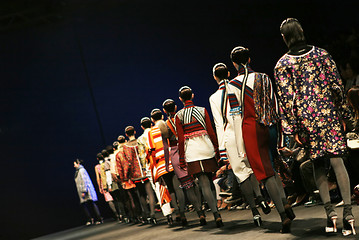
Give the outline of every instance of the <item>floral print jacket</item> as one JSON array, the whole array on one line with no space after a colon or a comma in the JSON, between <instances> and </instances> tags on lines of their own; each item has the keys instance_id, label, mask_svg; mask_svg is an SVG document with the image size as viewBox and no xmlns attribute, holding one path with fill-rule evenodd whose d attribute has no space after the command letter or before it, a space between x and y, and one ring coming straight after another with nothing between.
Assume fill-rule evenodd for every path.
<instances>
[{"instance_id":1,"label":"floral print jacket","mask_svg":"<svg viewBox=\"0 0 359 240\"><path fill-rule=\"evenodd\" d=\"M344 118L349 117L348 107L345 103L343 85L335 63L332 58L326 50L313 46L310 51L302 55L292 55L286 54L277 62L274 71L279 98L280 111L283 130L285 134L291 134L298 133L306 135L305 140L310 149L310 155L312 159L319 158L326 155L340 155L344 153L346 146L341 121Z\"/></svg>"}]
</instances>

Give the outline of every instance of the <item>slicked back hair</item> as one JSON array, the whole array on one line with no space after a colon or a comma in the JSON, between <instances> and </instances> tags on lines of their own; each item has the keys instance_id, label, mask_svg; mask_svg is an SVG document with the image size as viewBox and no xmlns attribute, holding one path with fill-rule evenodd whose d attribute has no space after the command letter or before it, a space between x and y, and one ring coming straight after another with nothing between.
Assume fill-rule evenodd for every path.
<instances>
[{"instance_id":1,"label":"slicked back hair","mask_svg":"<svg viewBox=\"0 0 359 240\"><path fill-rule=\"evenodd\" d=\"M146 129L149 128L151 128L151 122L150 118L146 117L143 117L140 122L141 126Z\"/></svg>"},{"instance_id":2,"label":"slicked back hair","mask_svg":"<svg viewBox=\"0 0 359 240\"><path fill-rule=\"evenodd\" d=\"M192 95L193 93L191 88L187 86L184 86L180 88L179 91L179 98L180 96L182 100L185 101L190 100L192 99Z\"/></svg>"},{"instance_id":3,"label":"slicked back hair","mask_svg":"<svg viewBox=\"0 0 359 240\"><path fill-rule=\"evenodd\" d=\"M135 128L132 126L128 126L125 128L125 132L127 136L134 136L135 134Z\"/></svg>"},{"instance_id":4,"label":"slicked back hair","mask_svg":"<svg viewBox=\"0 0 359 240\"><path fill-rule=\"evenodd\" d=\"M281 35L282 33L285 39L285 42L288 47L289 48L298 42L303 41L305 41L305 38L302 27L298 20L294 18L286 18L281 24L280 29Z\"/></svg>"},{"instance_id":5,"label":"slicked back hair","mask_svg":"<svg viewBox=\"0 0 359 240\"><path fill-rule=\"evenodd\" d=\"M250 57L249 50L250 49L240 46L236 47L232 50L230 57L232 61L233 62L239 65L239 66L243 64L244 65L248 63Z\"/></svg>"},{"instance_id":6,"label":"slicked back hair","mask_svg":"<svg viewBox=\"0 0 359 240\"><path fill-rule=\"evenodd\" d=\"M153 109L151 112L151 118L156 121L161 120L163 116L163 114L161 110L159 109Z\"/></svg>"}]
</instances>

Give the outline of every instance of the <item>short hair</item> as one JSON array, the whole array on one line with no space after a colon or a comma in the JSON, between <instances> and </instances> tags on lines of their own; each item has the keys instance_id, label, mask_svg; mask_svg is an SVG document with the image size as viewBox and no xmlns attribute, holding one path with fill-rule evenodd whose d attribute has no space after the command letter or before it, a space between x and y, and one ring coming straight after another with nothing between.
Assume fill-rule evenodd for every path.
<instances>
[{"instance_id":1,"label":"short hair","mask_svg":"<svg viewBox=\"0 0 359 240\"><path fill-rule=\"evenodd\" d=\"M218 63L214 65L213 70L213 75L217 77L217 78L221 80L229 78L228 77L228 70L227 66L223 63Z\"/></svg>"},{"instance_id":2,"label":"short hair","mask_svg":"<svg viewBox=\"0 0 359 240\"><path fill-rule=\"evenodd\" d=\"M149 128L151 128L151 122L150 118L146 117L143 117L140 122L141 126L146 129Z\"/></svg>"},{"instance_id":3,"label":"short hair","mask_svg":"<svg viewBox=\"0 0 359 240\"><path fill-rule=\"evenodd\" d=\"M107 150L105 149L104 148L101 152L101 154L102 154L104 158L109 156L109 154Z\"/></svg>"},{"instance_id":4,"label":"short hair","mask_svg":"<svg viewBox=\"0 0 359 240\"><path fill-rule=\"evenodd\" d=\"M132 126L128 126L125 128L125 132L127 136L134 136L135 134L135 128Z\"/></svg>"},{"instance_id":5,"label":"short hair","mask_svg":"<svg viewBox=\"0 0 359 240\"><path fill-rule=\"evenodd\" d=\"M179 98L180 96L182 100L185 101L190 100L192 99L192 95L193 93L191 88L187 86L184 86L180 88L179 91Z\"/></svg>"},{"instance_id":6,"label":"short hair","mask_svg":"<svg viewBox=\"0 0 359 240\"><path fill-rule=\"evenodd\" d=\"M285 39L285 42L288 47L289 48L298 42L303 41L305 41L305 38L303 30L301 25L297 19L293 18L287 18L281 23L280 27L280 31L283 35Z\"/></svg>"},{"instance_id":7,"label":"short hair","mask_svg":"<svg viewBox=\"0 0 359 240\"><path fill-rule=\"evenodd\" d=\"M107 147L105 148L109 155L113 153L114 152L113 147L112 145L107 145L109 146L105 146Z\"/></svg>"},{"instance_id":8,"label":"short hair","mask_svg":"<svg viewBox=\"0 0 359 240\"><path fill-rule=\"evenodd\" d=\"M231 61L239 65L244 65L248 63L250 55L249 54L249 49L241 46L237 46L239 47L236 47L232 50L230 55Z\"/></svg>"},{"instance_id":9,"label":"short hair","mask_svg":"<svg viewBox=\"0 0 359 240\"><path fill-rule=\"evenodd\" d=\"M175 104L174 100L170 99L168 99L164 101L162 105L166 112L171 113L175 112L176 102Z\"/></svg>"},{"instance_id":10,"label":"short hair","mask_svg":"<svg viewBox=\"0 0 359 240\"><path fill-rule=\"evenodd\" d=\"M118 142L120 143L124 143L126 139L125 138L123 135L120 135L118 138Z\"/></svg>"},{"instance_id":11,"label":"short hair","mask_svg":"<svg viewBox=\"0 0 359 240\"><path fill-rule=\"evenodd\" d=\"M116 150L118 148L119 144L119 143L120 142L117 141L113 142L113 146Z\"/></svg>"},{"instance_id":12,"label":"short hair","mask_svg":"<svg viewBox=\"0 0 359 240\"><path fill-rule=\"evenodd\" d=\"M160 120L162 119L163 115L162 111L159 109L157 108L152 110L150 116L151 114L151 119L152 117L155 121Z\"/></svg>"},{"instance_id":13,"label":"short hair","mask_svg":"<svg viewBox=\"0 0 359 240\"><path fill-rule=\"evenodd\" d=\"M97 157L98 160L103 160L104 158L102 154L101 153L97 153L96 157Z\"/></svg>"}]
</instances>

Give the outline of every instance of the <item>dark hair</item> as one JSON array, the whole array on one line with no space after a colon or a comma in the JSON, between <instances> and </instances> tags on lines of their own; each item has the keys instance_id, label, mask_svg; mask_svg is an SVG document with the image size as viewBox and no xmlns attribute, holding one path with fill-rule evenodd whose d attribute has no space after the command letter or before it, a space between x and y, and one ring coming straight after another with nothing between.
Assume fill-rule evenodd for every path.
<instances>
[{"instance_id":1,"label":"dark hair","mask_svg":"<svg viewBox=\"0 0 359 240\"><path fill-rule=\"evenodd\" d=\"M152 116L150 117L154 119L152 120L158 121L156 120L161 120L163 115L163 114L161 110L156 108L157 109L154 109L152 110L150 115Z\"/></svg>"},{"instance_id":2,"label":"dark hair","mask_svg":"<svg viewBox=\"0 0 359 240\"><path fill-rule=\"evenodd\" d=\"M97 153L96 157L97 157L98 160L103 160L104 158L102 154L101 153Z\"/></svg>"},{"instance_id":3,"label":"dark hair","mask_svg":"<svg viewBox=\"0 0 359 240\"><path fill-rule=\"evenodd\" d=\"M107 147L105 148L109 155L113 153L114 152L113 147L112 145L107 145L109 146L105 146Z\"/></svg>"},{"instance_id":4,"label":"dark hair","mask_svg":"<svg viewBox=\"0 0 359 240\"><path fill-rule=\"evenodd\" d=\"M227 79L228 77L228 70L227 66L223 63L218 63L214 65L213 70L213 75L217 77L218 79L219 77L219 80Z\"/></svg>"},{"instance_id":5,"label":"dark hair","mask_svg":"<svg viewBox=\"0 0 359 240\"><path fill-rule=\"evenodd\" d=\"M120 143L124 143L126 139L125 138L123 135L120 135L118 138L118 142Z\"/></svg>"},{"instance_id":6,"label":"dark hair","mask_svg":"<svg viewBox=\"0 0 359 240\"><path fill-rule=\"evenodd\" d=\"M354 119L357 121L359 121L359 86L355 86L351 88L350 88L347 94L347 98L349 103L350 103L353 108L354 112Z\"/></svg>"},{"instance_id":7,"label":"dark hair","mask_svg":"<svg viewBox=\"0 0 359 240\"><path fill-rule=\"evenodd\" d=\"M285 39L285 42L289 49L291 47L298 42L303 41L305 41L305 38L302 27L298 20L294 18L286 18L281 24L280 29L281 35L282 33Z\"/></svg>"},{"instance_id":8,"label":"dark hair","mask_svg":"<svg viewBox=\"0 0 359 240\"><path fill-rule=\"evenodd\" d=\"M78 164L83 164L84 161L82 159L78 159L78 158L73 162L76 162Z\"/></svg>"},{"instance_id":9,"label":"dark hair","mask_svg":"<svg viewBox=\"0 0 359 240\"><path fill-rule=\"evenodd\" d=\"M231 52L230 57L232 61L233 62L239 65L244 65L248 63L250 55L249 54L249 49L241 46L237 46L239 47L235 47Z\"/></svg>"},{"instance_id":10,"label":"dark hair","mask_svg":"<svg viewBox=\"0 0 359 240\"><path fill-rule=\"evenodd\" d=\"M169 113L173 113L175 112L176 102L175 104L174 100L170 99L168 99L164 101L162 105L166 112Z\"/></svg>"},{"instance_id":11,"label":"dark hair","mask_svg":"<svg viewBox=\"0 0 359 240\"><path fill-rule=\"evenodd\" d=\"M109 154L106 149L104 149L101 151L101 155L102 154L104 158L109 156Z\"/></svg>"},{"instance_id":12,"label":"dark hair","mask_svg":"<svg viewBox=\"0 0 359 240\"><path fill-rule=\"evenodd\" d=\"M116 149L118 149L119 143L120 142L116 141L113 143L113 147Z\"/></svg>"},{"instance_id":13,"label":"dark hair","mask_svg":"<svg viewBox=\"0 0 359 240\"><path fill-rule=\"evenodd\" d=\"M128 126L125 128L125 132L127 136L134 136L135 134L135 128L132 126Z\"/></svg>"},{"instance_id":14,"label":"dark hair","mask_svg":"<svg viewBox=\"0 0 359 240\"><path fill-rule=\"evenodd\" d=\"M140 122L141 126L146 129L149 128L151 128L151 122L150 118L146 117L143 117Z\"/></svg>"},{"instance_id":15,"label":"dark hair","mask_svg":"<svg viewBox=\"0 0 359 240\"><path fill-rule=\"evenodd\" d=\"M187 86L184 86L180 88L179 91L179 97L181 97L183 101L191 100L192 99L192 95L193 93L191 88Z\"/></svg>"}]
</instances>

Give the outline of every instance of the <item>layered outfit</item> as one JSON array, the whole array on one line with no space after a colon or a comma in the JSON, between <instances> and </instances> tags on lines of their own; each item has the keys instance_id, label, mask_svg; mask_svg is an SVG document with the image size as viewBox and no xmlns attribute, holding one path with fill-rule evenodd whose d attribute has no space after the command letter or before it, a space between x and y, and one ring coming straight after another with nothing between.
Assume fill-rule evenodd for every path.
<instances>
[{"instance_id":1,"label":"layered outfit","mask_svg":"<svg viewBox=\"0 0 359 240\"><path fill-rule=\"evenodd\" d=\"M129 172L129 177L135 184L140 198L140 202L145 216L145 218L154 217L155 213L155 201L153 191L149 179L146 175L146 167L145 162L141 161L139 155L137 138L136 140L135 138L130 140L123 146L123 150L124 156L129 164L130 167ZM148 195L149 198L150 208L151 212L149 214L146 200Z\"/></svg>"},{"instance_id":2,"label":"layered outfit","mask_svg":"<svg viewBox=\"0 0 359 240\"><path fill-rule=\"evenodd\" d=\"M339 156L344 154L346 147L344 135L342 128L341 119L347 116L347 108L344 99L344 92L342 82L335 63L326 50L313 46L308 52L302 55L297 55L285 54L277 63L274 70L275 76L277 83L283 130L287 134L292 134L302 132L307 136L305 140L310 148L310 159L317 159L326 155Z\"/></svg>"},{"instance_id":3,"label":"layered outfit","mask_svg":"<svg viewBox=\"0 0 359 240\"><path fill-rule=\"evenodd\" d=\"M233 93L239 98L242 103L240 111L243 117L242 130L244 143L247 156L251 167L258 181L261 181L267 178L275 175L273 168L274 159L277 155L277 143L278 139L277 132L277 115L278 107L276 97L272 87L271 81L267 75L263 73L253 72L249 66L248 68L248 76L245 80L246 84L242 86L245 75L244 68L240 69L238 76L229 82L229 85L232 86Z\"/></svg>"},{"instance_id":4,"label":"layered outfit","mask_svg":"<svg viewBox=\"0 0 359 240\"><path fill-rule=\"evenodd\" d=\"M219 159L218 145L217 138L214 131L208 114L206 108L195 106L191 100L184 101L184 108L177 112L175 116L175 122L178 138L179 154L181 167L184 168L187 166L188 174L192 175L197 178L205 200L206 200L214 216L218 228L224 225L217 209L217 201L215 197L215 187L212 178L212 173L218 169L218 165L216 159Z\"/></svg>"},{"instance_id":5,"label":"layered outfit","mask_svg":"<svg viewBox=\"0 0 359 240\"><path fill-rule=\"evenodd\" d=\"M228 80L222 80L219 85L219 89L211 96L209 100L215 124L219 145L220 159L225 161L228 159L234 173L240 182L245 181L253 172L247 158L243 140L242 129L242 117L239 111L240 107L238 100L231 89L233 86L228 84Z\"/></svg>"},{"instance_id":6,"label":"layered outfit","mask_svg":"<svg viewBox=\"0 0 359 240\"><path fill-rule=\"evenodd\" d=\"M97 174L98 178L99 191L102 193L103 193L106 203L107 202L113 201L113 199L111 195L107 190L106 174L105 173L104 167L104 163L100 163L102 164L98 164L95 166L95 170Z\"/></svg>"},{"instance_id":7,"label":"layered outfit","mask_svg":"<svg viewBox=\"0 0 359 240\"><path fill-rule=\"evenodd\" d=\"M170 149L169 156L171 160L174 171L180 182L182 188L187 189L191 187L193 187L194 181L193 183L193 178L189 175L186 169L180 167L178 143L176 128L174 121L174 117L169 117L166 121L169 131L169 147Z\"/></svg>"},{"instance_id":8,"label":"layered outfit","mask_svg":"<svg viewBox=\"0 0 359 240\"><path fill-rule=\"evenodd\" d=\"M133 182L130 177L130 164L127 160L124 153L124 144L120 144L118 148L119 148L119 150L116 156L117 168L117 169L122 187L125 191L125 194L123 194L125 199L124 201L129 211L130 217L134 219L136 222L136 218L140 216L142 212L141 207L136 191L136 186Z\"/></svg>"},{"instance_id":9,"label":"layered outfit","mask_svg":"<svg viewBox=\"0 0 359 240\"><path fill-rule=\"evenodd\" d=\"M162 185L158 182L153 182L153 179L151 173L152 173L150 165L151 164L147 161L151 158L148 157L149 152L149 145L148 138L149 132L152 128L146 128L141 136L137 138L138 150L139 157L142 164L142 166L146 165L146 174L149 179L153 189L155 192L158 200L159 199L160 200L160 204L163 215L166 216L170 214L172 212L170 204L171 198L167 188L163 185Z\"/></svg>"},{"instance_id":10,"label":"layered outfit","mask_svg":"<svg viewBox=\"0 0 359 240\"><path fill-rule=\"evenodd\" d=\"M229 82L229 85L233 86L232 91L241 104L239 111L242 116L243 120L242 126L243 140L249 163L257 180L263 182L270 196L274 203L282 221L284 233L290 228L291 221L296 217L287 201L281 180L274 170L274 160L278 157L277 146L279 141L281 141L281 133L278 138L277 130L278 116L277 118L278 106L276 96L273 90L271 82L268 76L263 73L254 72L248 64L239 66L238 72L238 76Z\"/></svg>"},{"instance_id":11,"label":"layered outfit","mask_svg":"<svg viewBox=\"0 0 359 240\"><path fill-rule=\"evenodd\" d=\"M101 223L102 219L99 210L97 206L94 202L98 200L96 192L91 180L87 172L83 166L79 165L76 169L75 176L75 181L80 201L80 203L86 215L88 224L90 224L94 222L89 210L88 207L93 211L95 216L98 223Z\"/></svg>"},{"instance_id":12,"label":"layered outfit","mask_svg":"<svg viewBox=\"0 0 359 240\"><path fill-rule=\"evenodd\" d=\"M217 138L211 124L210 118L205 108L195 106L191 100L189 100L184 102L184 108L177 112L175 116L175 122L178 138L178 142L180 161L181 166L184 167L187 165L188 173L191 175L197 174L202 172L206 172L210 173L214 172L219 168L215 158L219 159L218 145Z\"/></svg>"},{"instance_id":13,"label":"layered outfit","mask_svg":"<svg viewBox=\"0 0 359 240\"><path fill-rule=\"evenodd\" d=\"M350 187L348 174L341 156L346 152L346 145L345 138L341 121L349 116L349 112L344 100L344 91L341 79L334 61L326 50L313 46L306 45L306 42L297 42L290 47L289 52L282 56L277 63L274 70L277 83L283 130L286 134L305 135L301 141L308 146L310 159L313 160L315 177L316 183L326 211L327 217L326 232L337 232L336 225L337 214L330 200L327 177L326 167L329 162L334 171L344 203L343 210L343 235L354 233L354 218L351 210Z\"/></svg>"},{"instance_id":14,"label":"layered outfit","mask_svg":"<svg viewBox=\"0 0 359 240\"><path fill-rule=\"evenodd\" d=\"M172 186L169 180L165 182L170 189L165 188L163 182L159 180L161 177L165 177L170 175L172 177L167 177L168 179L172 179L174 169L171 163L170 159L168 159L167 168L166 167L165 148L163 140L160 128L155 125L148 132L148 157L150 165L150 169L152 174L152 178L154 183L158 182L161 185L159 189L161 194L159 199L161 205L171 202L172 198L171 199L170 193L174 193L174 189L169 186Z\"/></svg>"},{"instance_id":15,"label":"layered outfit","mask_svg":"<svg viewBox=\"0 0 359 240\"><path fill-rule=\"evenodd\" d=\"M259 226L261 225L261 218L256 206L256 203L253 194L254 192L264 212L268 214L270 209L264 200L260 190L258 181L256 179L248 160L250 156L252 161L259 161L257 156L250 151L258 150L258 144L255 142L251 142L250 148L247 150L250 152L248 159L247 157L244 138L248 138L241 133L248 130L244 128L244 123L242 119L243 109L250 110L246 106L243 108L243 95L238 94L238 88L234 85L235 83L233 79L230 83L226 78L219 83L219 88L210 98L210 103L215 123L217 134L219 140L221 159L225 161L228 157L232 170L240 184L240 188L251 208L255 224ZM262 178L262 167L257 170L256 168L256 173ZM263 166L263 164L254 164L258 169L258 165Z\"/></svg>"}]
</instances>

